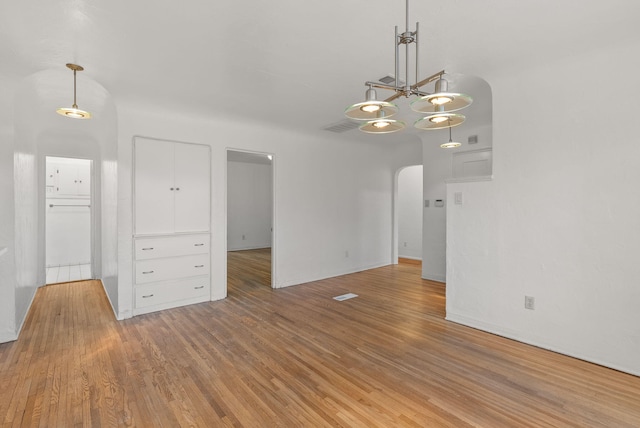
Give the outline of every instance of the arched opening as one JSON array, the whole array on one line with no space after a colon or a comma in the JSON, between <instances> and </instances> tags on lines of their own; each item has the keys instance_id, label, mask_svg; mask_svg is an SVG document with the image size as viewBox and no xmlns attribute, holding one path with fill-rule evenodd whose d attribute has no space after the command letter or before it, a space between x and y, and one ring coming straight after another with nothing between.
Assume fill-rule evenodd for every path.
<instances>
[{"instance_id":1,"label":"arched opening","mask_svg":"<svg viewBox=\"0 0 640 428\"><path fill-rule=\"evenodd\" d=\"M78 76L78 99L83 109L90 111L93 115L92 120L75 120L55 114L57 108L70 105L73 98L70 76L63 66L58 69L38 72L23 79L16 92L14 106L14 183L15 205L16 325L21 326L36 288L46 283L45 255L45 210L46 190L45 157L52 156L87 159L93 161L94 175L94 213L92 218L94 277L101 279L112 305L117 308L117 118L115 106L108 91L102 86L85 75Z\"/></svg>"}]
</instances>

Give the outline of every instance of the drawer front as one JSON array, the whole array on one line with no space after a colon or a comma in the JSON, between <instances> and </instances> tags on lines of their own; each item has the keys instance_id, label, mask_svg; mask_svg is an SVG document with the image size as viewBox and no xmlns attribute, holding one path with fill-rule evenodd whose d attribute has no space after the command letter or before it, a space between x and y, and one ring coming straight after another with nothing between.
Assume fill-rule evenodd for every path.
<instances>
[{"instance_id":1,"label":"drawer front","mask_svg":"<svg viewBox=\"0 0 640 428\"><path fill-rule=\"evenodd\" d=\"M166 286L162 285L153 285L151 286L136 287L135 292L135 308L141 308L165 303L170 300Z\"/></svg>"},{"instance_id":2,"label":"drawer front","mask_svg":"<svg viewBox=\"0 0 640 428\"><path fill-rule=\"evenodd\" d=\"M195 235L187 235L146 238L139 238L135 240L135 256L136 260L144 260L156 258L203 254L209 252L210 238L209 234L197 234Z\"/></svg>"},{"instance_id":3,"label":"drawer front","mask_svg":"<svg viewBox=\"0 0 640 428\"><path fill-rule=\"evenodd\" d=\"M160 284L146 285L135 287L135 308L142 308L151 306L162 305L175 302L175 306L180 306L180 301L200 297L205 297L210 295L210 277L203 277L201 278L193 278L182 280L172 281Z\"/></svg>"},{"instance_id":4,"label":"drawer front","mask_svg":"<svg viewBox=\"0 0 640 428\"><path fill-rule=\"evenodd\" d=\"M143 284L158 281L162 281L196 276L209 275L210 267L210 259L209 254L200 254L198 255L160 259L156 259L136 261L135 266L135 271L136 284Z\"/></svg>"},{"instance_id":5,"label":"drawer front","mask_svg":"<svg viewBox=\"0 0 640 428\"><path fill-rule=\"evenodd\" d=\"M208 277L192 278L176 282L168 285L167 290L170 299L175 301L203 296L210 296L210 277Z\"/></svg>"}]
</instances>

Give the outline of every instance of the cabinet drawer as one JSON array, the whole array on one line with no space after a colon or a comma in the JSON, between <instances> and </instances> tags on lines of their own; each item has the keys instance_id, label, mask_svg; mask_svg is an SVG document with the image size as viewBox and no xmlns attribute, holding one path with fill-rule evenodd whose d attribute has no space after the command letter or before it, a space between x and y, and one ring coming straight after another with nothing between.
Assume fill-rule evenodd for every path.
<instances>
[{"instance_id":1,"label":"cabinet drawer","mask_svg":"<svg viewBox=\"0 0 640 428\"><path fill-rule=\"evenodd\" d=\"M167 289L168 297L173 301L189 299L201 296L208 296L210 293L210 277L195 278L191 278L186 280L181 280L167 285Z\"/></svg>"},{"instance_id":2,"label":"cabinet drawer","mask_svg":"<svg viewBox=\"0 0 640 428\"><path fill-rule=\"evenodd\" d=\"M143 284L157 281L161 281L205 275L209 275L210 267L210 258L209 254L201 254L197 255L169 258L136 261L135 266L135 274L136 284Z\"/></svg>"},{"instance_id":3,"label":"cabinet drawer","mask_svg":"<svg viewBox=\"0 0 640 428\"><path fill-rule=\"evenodd\" d=\"M151 285L153 286L136 287L135 292L135 307L138 308L162 304L167 302L171 299L168 296L167 288L163 285Z\"/></svg>"},{"instance_id":4,"label":"cabinet drawer","mask_svg":"<svg viewBox=\"0 0 640 428\"><path fill-rule=\"evenodd\" d=\"M198 234L196 235L189 235L171 236L147 238L140 238L135 240L135 256L136 260L145 260L149 259L200 254L209 253L209 248L210 236L207 234Z\"/></svg>"},{"instance_id":5,"label":"cabinet drawer","mask_svg":"<svg viewBox=\"0 0 640 428\"><path fill-rule=\"evenodd\" d=\"M153 306L162 305L166 307L177 306L181 306L180 301L209 296L210 292L210 280L208 276L201 278L192 278L184 280L180 280L157 284L140 286L135 288L135 308L143 308Z\"/></svg>"}]
</instances>

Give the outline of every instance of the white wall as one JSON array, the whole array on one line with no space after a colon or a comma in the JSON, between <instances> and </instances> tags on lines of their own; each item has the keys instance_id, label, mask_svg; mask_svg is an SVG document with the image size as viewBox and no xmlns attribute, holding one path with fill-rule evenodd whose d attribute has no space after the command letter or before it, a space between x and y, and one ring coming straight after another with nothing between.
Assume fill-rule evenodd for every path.
<instances>
[{"instance_id":1,"label":"white wall","mask_svg":"<svg viewBox=\"0 0 640 428\"><path fill-rule=\"evenodd\" d=\"M424 208L422 235L423 254L422 273L423 278L437 281L446 282L446 243L447 205L446 182L452 179L453 174L452 163L452 154L491 147L492 143L492 130L491 125L487 125L471 128L464 124L452 129L453 140L461 142L463 146L453 149L442 149L439 145L449 140L448 130L433 131L422 133L423 149L423 199L429 201L429 207ZM478 143L470 145L467 141L470 135L477 135ZM479 95L491 100L491 92L487 84L487 90ZM435 206L435 200L445 200L445 206L441 208Z\"/></svg>"},{"instance_id":2,"label":"white wall","mask_svg":"<svg viewBox=\"0 0 640 428\"><path fill-rule=\"evenodd\" d=\"M226 297L226 142L234 141L234 149L274 153L274 188L276 207L274 222L274 287L282 287L392 263L392 190L395 171L422 155L419 141L389 145L345 140L327 132L317 136L301 134L274 128L258 122L251 124L224 117L189 118L148 106L120 105L119 171L119 318L131 317L132 297L132 266L131 243L132 230L131 187L131 142L133 134L172 140L208 144L212 147L212 299L218 299Z\"/></svg>"},{"instance_id":3,"label":"white wall","mask_svg":"<svg viewBox=\"0 0 640 428\"><path fill-rule=\"evenodd\" d=\"M584 54L567 54L566 58L523 70L505 70L504 75L488 76L494 95L494 178L492 182L448 184L447 255L447 319L451 320L635 374L640 376L640 286L640 265L637 260L640 253L640 200L638 196L640 147L637 136L637 101L634 95L640 93L640 80L633 78L640 73L639 40L620 40L617 45ZM611 86L605 82L615 82L620 91L613 104L601 103L611 96ZM524 295L535 297L535 311L524 309ZM450 204L455 192L463 192L463 205Z\"/></svg>"},{"instance_id":4,"label":"white wall","mask_svg":"<svg viewBox=\"0 0 640 428\"><path fill-rule=\"evenodd\" d=\"M14 225L13 149L13 110L10 96L2 96L0 100L0 227L0 248L4 247L8 249L4 256L0 256L0 343L16 339L15 316L15 295L16 283L15 260ZM13 81L0 75L0 89L3 94L10 94Z\"/></svg>"},{"instance_id":5,"label":"white wall","mask_svg":"<svg viewBox=\"0 0 640 428\"><path fill-rule=\"evenodd\" d=\"M227 247L229 251L271 247L272 207L273 194L272 189L272 166L259 163L227 161Z\"/></svg>"},{"instance_id":6,"label":"white wall","mask_svg":"<svg viewBox=\"0 0 640 428\"><path fill-rule=\"evenodd\" d=\"M422 260L422 245L423 201L423 169L422 164L405 168L401 170L398 176L398 256L418 260Z\"/></svg>"}]
</instances>

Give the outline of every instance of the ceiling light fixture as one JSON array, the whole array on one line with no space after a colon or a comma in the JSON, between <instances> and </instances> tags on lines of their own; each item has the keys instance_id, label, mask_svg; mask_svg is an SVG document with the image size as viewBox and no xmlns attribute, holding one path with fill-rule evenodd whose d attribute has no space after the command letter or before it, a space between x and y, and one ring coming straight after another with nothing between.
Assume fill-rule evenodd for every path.
<instances>
[{"instance_id":1,"label":"ceiling light fixture","mask_svg":"<svg viewBox=\"0 0 640 428\"><path fill-rule=\"evenodd\" d=\"M461 143L457 142L454 142L452 139L452 133L451 129L452 127L450 125L449 130L449 141L440 145L441 148L449 149L450 148L456 148L461 146Z\"/></svg>"},{"instance_id":2,"label":"ceiling light fixture","mask_svg":"<svg viewBox=\"0 0 640 428\"><path fill-rule=\"evenodd\" d=\"M74 80L74 95L73 104L71 108L67 108L63 107L57 109L56 112L61 115L72 118L79 119L90 119L91 115L89 112L79 109L76 102L76 72L85 70L82 66L70 63L65 64L69 69L73 70Z\"/></svg>"},{"instance_id":3,"label":"ceiling light fixture","mask_svg":"<svg viewBox=\"0 0 640 428\"><path fill-rule=\"evenodd\" d=\"M459 125L465 120L465 116L459 114L451 115L450 113L466 107L472 103L473 99L465 94L448 91L448 82L443 78L445 71L441 71L420 81L417 81L419 73L419 48L418 31L419 23L416 23L415 31L409 31L409 0L406 0L406 23L405 32L399 34L397 25L395 29L395 84L368 81L364 83L369 88L365 95L365 101L348 107L345 111L345 115L352 119L370 121L358 128L364 132L372 132L372 128L388 128L392 125L380 126L389 121L387 118L398 112L398 108L392 101L403 96L407 98L414 95L421 97L410 105L413 111L433 114L415 122L415 126L419 129L440 129L446 127ZM415 44L415 81L414 85L409 85L409 44ZM405 45L405 83L399 81L400 67L400 45ZM383 101L376 100L376 93L374 88L392 90L396 93ZM420 88L436 81L434 94L426 92ZM404 123L396 121L391 121L403 124L390 130L385 130L385 133L397 131L404 128ZM380 119L378 114L382 110L385 119ZM437 126L427 126L422 123L426 121Z\"/></svg>"},{"instance_id":4,"label":"ceiling light fixture","mask_svg":"<svg viewBox=\"0 0 640 428\"><path fill-rule=\"evenodd\" d=\"M401 121L389 119L387 117L381 109L377 114L377 119L369 121L360 126L359 128L361 131L366 133L383 134L399 131L405 127L405 123Z\"/></svg>"}]
</instances>

